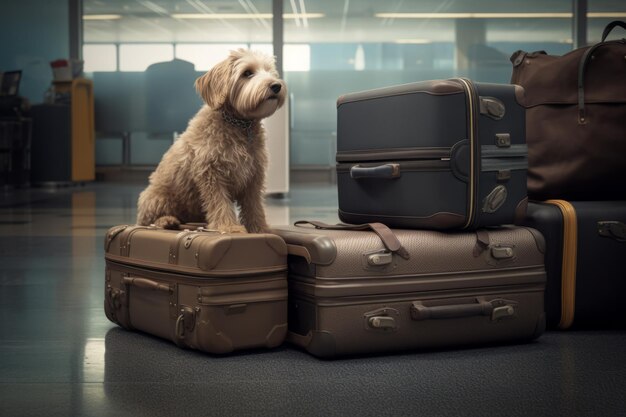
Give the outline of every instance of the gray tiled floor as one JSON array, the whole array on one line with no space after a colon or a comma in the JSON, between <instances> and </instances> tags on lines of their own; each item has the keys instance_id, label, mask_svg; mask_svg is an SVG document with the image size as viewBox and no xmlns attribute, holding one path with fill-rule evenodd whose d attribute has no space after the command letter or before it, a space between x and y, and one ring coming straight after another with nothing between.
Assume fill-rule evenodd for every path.
<instances>
[{"instance_id":1,"label":"gray tiled floor","mask_svg":"<svg viewBox=\"0 0 626 417\"><path fill-rule=\"evenodd\" d=\"M323 361L287 345L271 351L252 351L221 357L178 349L173 343L120 329L106 320L103 311L103 234L112 225L134 222L136 198L142 185L98 184L53 190L33 189L0 193L0 335L0 416L205 416L314 415L403 416L434 415L507 416L609 416L626 415L626 331L547 332L536 342L521 345L491 346L471 349L408 353ZM334 186L308 186L293 187L287 200L268 199L268 216L272 224L284 224L306 218L337 222Z\"/></svg>"}]
</instances>

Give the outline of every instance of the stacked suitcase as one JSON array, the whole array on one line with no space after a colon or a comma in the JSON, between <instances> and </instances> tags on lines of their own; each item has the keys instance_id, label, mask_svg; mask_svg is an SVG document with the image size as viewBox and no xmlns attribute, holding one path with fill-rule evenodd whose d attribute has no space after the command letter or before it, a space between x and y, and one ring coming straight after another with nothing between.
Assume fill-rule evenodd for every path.
<instances>
[{"instance_id":1,"label":"stacked suitcase","mask_svg":"<svg viewBox=\"0 0 626 417\"><path fill-rule=\"evenodd\" d=\"M517 86L477 83L462 78L409 84L341 96L338 101L337 168L340 219L347 224L330 226L314 222L275 229L289 247L289 340L320 357L421 348L432 348L483 343L531 340L539 336L545 328L544 302L545 278L544 258L545 244L542 235L532 228L510 225L525 215L527 154L524 130L523 90Z\"/></svg>"}]
</instances>

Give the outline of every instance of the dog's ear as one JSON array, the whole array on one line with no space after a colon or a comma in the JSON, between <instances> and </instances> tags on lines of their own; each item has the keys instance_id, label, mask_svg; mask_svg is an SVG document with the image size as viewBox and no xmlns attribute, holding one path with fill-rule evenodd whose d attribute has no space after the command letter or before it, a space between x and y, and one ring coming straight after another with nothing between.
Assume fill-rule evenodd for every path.
<instances>
[{"instance_id":1,"label":"dog's ear","mask_svg":"<svg viewBox=\"0 0 626 417\"><path fill-rule=\"evenodd\" d=\"M232 64L232 59L229 58L217 64L210 70L195 81L195 86L196 90L202 97L210 108L217 109L225 104L228 92L227 90L230 83Z\"/></svg>"}]
</instances>

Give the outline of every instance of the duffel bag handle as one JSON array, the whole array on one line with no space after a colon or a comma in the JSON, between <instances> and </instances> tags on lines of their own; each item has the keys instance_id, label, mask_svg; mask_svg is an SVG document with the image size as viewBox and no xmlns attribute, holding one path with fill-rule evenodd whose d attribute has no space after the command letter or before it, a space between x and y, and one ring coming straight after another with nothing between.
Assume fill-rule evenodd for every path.
<instances>
[{"instance_id":1,"label":"duffel bag handle","mask_svg":"<svg viewBox=\"0 0 626 417\"><path fill-rule=\"evenodd\" d=\"M587 66L589 62L592 58L593 54L598 47L603 46L606 38L608 36L612 29L618 26L622 27L626 29L626 23L622 21L613 21L606 26L602 35L602 41L594 45L586 50L581 59L578 72L578 105L579 115L578 124L586 124L587 120L586 119L584 97L584 77Z\"/></svg>"},{"instance_id":2,"label":"duffel bag handle","mask_svg":"<svg viewBox=\"0 0 626 417\"><path fill-rule=\"evenodd\" d=\"M616 27L619 26L625 29L626 29L626 22L622 21L612 21L606 26L602 34L602 36L601 41L604 42L608 36L611 31Z\"/></svg>"},{"instance_id":3,"label":"duffel bag handle","mask_svg":"<svg viewBox=\"0 0 626 417\"><path fill-rule=\"evenodd\" d=\"M342 224L331 225L317 221L300 220L294 223L295 226L300 226L306 224L313 225L316 229L337 230L355 230L372 231L378 235L386 249L397 254L406 260L410 259L410 254L402 245L391 229L381 223L368 223L356 225Z\"/></svg>"},{"instance_id":4,"label":"duffel bag handle","mask_svg":"<svg viewBox=\"0 0 626 417\"><path fill-rule=\"evenodd\" d=\"M371 167L365 167L358 165L353 166L350 170L350 174L351 178L355 179L364 178L371 178L392 179L400 177L401 174L400 169L400 165L396 163L387 164Z\"/></svg>"}]
</instances>

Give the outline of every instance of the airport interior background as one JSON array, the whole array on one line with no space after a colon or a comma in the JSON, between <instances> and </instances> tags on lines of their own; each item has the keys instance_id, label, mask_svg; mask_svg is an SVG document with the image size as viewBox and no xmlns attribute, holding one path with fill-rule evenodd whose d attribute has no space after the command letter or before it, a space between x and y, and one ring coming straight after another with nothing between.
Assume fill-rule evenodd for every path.
<instances>
[{"instance_id":1,"label":"airport interior background","mask_svg":"<svg viewBox=\"0 0 626 417\"><path fill-rule=\"evenodd\" d=\"M364 356L323 361L287 344L271 351L257 350L221 356L182 350L171 342L120 329L104 316L104 235L111 226L135 222L137 197L151 172L202 104L193 82L235 48L252 48L274 55L289 92L280 121L269 128L271 161L266 209L270 224L288 224L305 218L338 223L335 167L337 99L343 94L416 81L464 77L483 82L510 83L512 67L509 57L518 49L561 55L581 46L597 43L607 22L626 19L626 3L622 0L120 0L3 0L0 6L0 72L21 71L18 97L28 120L28 109L47 123L45 128L20 125L20 135L30 136L20 164L12 163L17 173L2 172L0 216L0 416L281 415L437 415L626 416L626 331L611 329L584 329L567 332L549 331L532 343ZM50 64L59 59L81 67L71 80L60 80ZM51 108L69 98L86 100L84 109L55 113ZM16 121L0 115L4 138ZM76 133L85 127L94 134L85 139ZM2 162L13 157L2 150Z\"/></svg>"}]
</instances>

